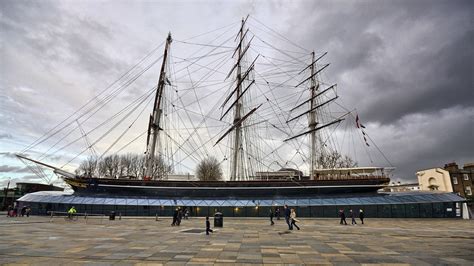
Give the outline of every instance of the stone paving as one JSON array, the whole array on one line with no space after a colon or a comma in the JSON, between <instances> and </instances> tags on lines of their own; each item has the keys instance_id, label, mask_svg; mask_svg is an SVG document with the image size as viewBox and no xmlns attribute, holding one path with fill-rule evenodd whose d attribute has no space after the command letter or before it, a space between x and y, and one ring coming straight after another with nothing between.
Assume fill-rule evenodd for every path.
<instances>
[{"instance_id":1,"label":"stone paving","mask_svg":"<svg viewBox=\"0 0 474 266\"><path fill-rule=\"evenodd\" d=\"M170 227L171 220L163 217L157 221L153 218L130 218L112 221L105 219L81 219L70 222L62 218L56 218L51 221L48 217L27 217L8 218L3 215L0 219L0 264L71 265L141 265L180 264L333 264L337 265L366 264L400 264L409 265L453 264L474 265L474 221L451 219L367 219L366 225L348 226L339 225L338 219L301 219L301 230L288 231L284 219L280 220L272 227L267 219L249 219L224 218L224 226L208 236L204 234L204 218L191 218L182 222L181 226Z\"/></svg>"}]
</instances>

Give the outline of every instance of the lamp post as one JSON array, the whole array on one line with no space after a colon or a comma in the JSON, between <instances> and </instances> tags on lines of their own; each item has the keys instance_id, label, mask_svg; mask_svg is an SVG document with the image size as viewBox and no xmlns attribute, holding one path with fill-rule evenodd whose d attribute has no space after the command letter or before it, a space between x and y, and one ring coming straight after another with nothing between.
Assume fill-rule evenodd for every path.
<instances>
[{"instance_id":1,"label":"lamp post","mask_svg":"<svg viewBox=\"0 0 474 266\"><path fill-rule=\"evenodd\" d=\"M11 176L8 181L7 186L4 192L4 197L2 207L2 209L5 209L7 201L8 192L11 179Z\"/></svg>"}]
</instances>

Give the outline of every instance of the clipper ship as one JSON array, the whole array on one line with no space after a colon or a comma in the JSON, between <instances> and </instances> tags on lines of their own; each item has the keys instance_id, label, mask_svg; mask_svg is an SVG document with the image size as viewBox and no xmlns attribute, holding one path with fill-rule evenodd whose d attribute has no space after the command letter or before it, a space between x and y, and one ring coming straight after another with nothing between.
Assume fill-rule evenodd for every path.
<instances>
[{"instance_id":1,"label":"clipper ship","mask_svg":"<svg viewBox=\"0 0 474 266\"><path fill-rule=\"evenodd\" d=\"M121 178L117 176L94 177L92 173L86 174L74 173L22 154L16 154L22 162L52 169L60 177L79 195L129 196L171 198L232 198L285 197L304 196L315 197L322 194L355 193L373 192L387 185L390 180L389 175L393 168L389 167L356 167L352 165L325 168L320 159L329 153L323 151L328 143L320 132L336 126L353 113L349 112L337 117L331 121L324 122L320 117L323 113L323 109L339 97L327 97L327 93L335 90L335 85L327 86L319 78L322 72L329 64L322 65L318 63L327 53L320 54L317 58L314 51L309 54L310 62L305 67L294 70L293 77L300 75L297 85L291 85L294 89L302 88L300 98L296 100L290 110L285 112L286 117L281 126L270 123L269 119L258 122L259 112L267 111L272 103L268 97L264 96L265 101L248 106L246 99L252 98L250 93L259 83L255 81L259 75L270 88L270 77L254 73L258 57L271 58L262 54L250 58L251 44L256 35L246 27L248 16L240 22L240 28L234 40L238 44L232 50L233 65L224 80L234 75L222 105L219 121L230 120L220 134L206 141L206 145L212 140L214 148L227 138L230 147L228 155L223 160L229 163L229 180L223 181L169 180L170 171L157 170L157 162L161 162L166 148L163 140L170 137L165 120L168 119L166 105L171 103L174 109L177 105L164 98L168 94L178 90L172 81L169 65L171 45L173 41L170 33L166 39L158 83L153 89L154 95L153 111L149 118L145 158L142 177ZM254 149L254 154L263 153L252 144L253 137L248 137L249 128L266 122L276 132L284 132L285 138L281 143L301 143L302 137L308 140L309 155L306 163L309 167L309 175L305 175L297 169L289 168L287 164L279 170L270 172L271 162L267 169L257 167L258 163L251 163L255 156L248 151ZM306 117L306 127L291 136L296 123L302 124L301 120ZM77 119L76 121L86 141L88 150L93 149ZM299 60L284 50L277 50L290 57L294 64ZM202 46L215 47L214 51L223 45L206 45ZM366 132L362 135L367 145ZM201 70L209 67L199 64ZM296 154L301 153L301 149L296 149ZM260 39L263 44L272 45ZM198 151L202 147L196 144ZM220 54L216 52L207 55ZM43 143L45 139L36 142ZM179 141L174 141L181 147ZM263 156L269 156L273 151ZM302 98L303 93L308 97ZM281 114L275 116L282 118ZM357 116L357 128L359 123Z\"/></svg>"}]
</instances>

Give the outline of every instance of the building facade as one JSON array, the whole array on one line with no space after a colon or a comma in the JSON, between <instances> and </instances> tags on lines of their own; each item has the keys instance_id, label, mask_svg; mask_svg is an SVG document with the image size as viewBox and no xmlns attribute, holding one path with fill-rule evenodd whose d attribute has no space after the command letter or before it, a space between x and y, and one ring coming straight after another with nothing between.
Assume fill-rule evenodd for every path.
<instances>
[{"instance_id":1,"label":"building facade","mask_svg":"<svg viewBox=\"0 0 474 266\"><path fill-rule=\"evenodd\" d=\"M278 207L283 215L283 206L287 205L295 209L299 217L308 217L319 218L323 217L334 218L338 217L339 210L343 209L347 214L352 208L357 214L361 208L367 217L374 218L462 218L464 213L462 206L465 200L456 194L436 191L422 192L411 192L329 195L325 195L309 197L289 198L282 197L262 199L232 199L226 198L220 199L158 198L136 197L99 197L81 196L64 192L47 191L27 194L18 200L20 204L30 206L34 215L48 215L52 212L65 212L73 205L80 215L107 215L112 211L121 216L172 216L174 211L178 207L185 208L190 211L190 216L213 216L215 212L220 212L226 217L268 217L270 208L275 212Z\"/></svg>"},{"instance_id":2,"label":"building facade","mask_svg":"<svg viewBox=\"0 0 474 266\"><path fill-rule=\"evenodd\" d=\"M474 185L473 187L474 167L474 163L464 164L463 168L459 168L457 164L453 162L445 165L444 169L449 172L450 178L451 183L453 188L452 192L454 192L463 197L467 199L473 199L473 191Z\"/></svg>"},{"instance_id":3,"label":"building facade","mask_svg":"<svg viewBox=\"0 0 474 266\"><path fill-rule=\"evenodd\" d=\"M451 181L449 172L441 168L431 168L433 169L428 169L416 172L418 178L418 182L420 190L425 191L436 191L436 190L449 192L453 192L453 187Z\"/></svg>"}]
</instances>

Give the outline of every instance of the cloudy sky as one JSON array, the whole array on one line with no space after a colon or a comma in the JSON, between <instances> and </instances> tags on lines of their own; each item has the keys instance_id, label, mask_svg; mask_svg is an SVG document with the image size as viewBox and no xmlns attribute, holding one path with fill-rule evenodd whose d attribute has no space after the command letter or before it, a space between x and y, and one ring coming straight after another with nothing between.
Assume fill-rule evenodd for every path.
<instances>
[{"instance_id":1,"label":"cloudy sky","mask_svg":"<svg viewBox=\"0 0 474 266\"><path fill-rule=\"evenodd\" d=\"M138 59L161 43L170 30L174 37L181 40L234 23L237 32L239 19L248 14L308 50L327 51L326 61L331 63L325 74L333 82L338 84L338 92L344 105L356 109L371 136L393 165L397 167L394 180L414 181L416 170L442 166L446 163L455 161L459 164L474 162L474 90L473 86L474 6L472 1L441 1L437 0L397 1L94 1L24 1L0 0L0 187L5 186L8 180L36 181L37 177L13 157L13 153L20 151L99 92L134 64ZM151 76L156 83L156 72Z\"/></svg>"}]
</instances>

